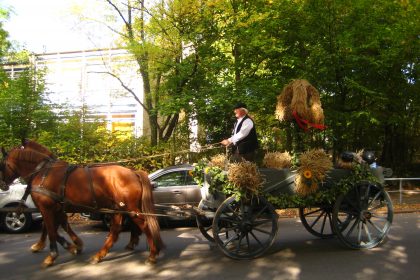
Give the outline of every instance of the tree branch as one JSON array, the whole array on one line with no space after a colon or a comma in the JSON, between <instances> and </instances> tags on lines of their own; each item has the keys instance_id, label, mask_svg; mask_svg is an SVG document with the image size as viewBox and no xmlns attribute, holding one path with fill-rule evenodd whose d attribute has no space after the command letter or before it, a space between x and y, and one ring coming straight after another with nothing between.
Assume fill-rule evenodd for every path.
<instances>
[{"instance_id":1,"label":"tree branch","mask_svg":"<svg viewBox=\"0 0 420 280\"><path fill-rule=\"evenodd\" d=\"M88 73L107 74L113 77L119 81L122 87L130 93L134 98L142 107L149 115L149 108L147 108L145 104L141 101L134 91L127 86L122 80L122 79L115 74L111 72L105 71L89 71Z\"/></svg>"}]
</instances>

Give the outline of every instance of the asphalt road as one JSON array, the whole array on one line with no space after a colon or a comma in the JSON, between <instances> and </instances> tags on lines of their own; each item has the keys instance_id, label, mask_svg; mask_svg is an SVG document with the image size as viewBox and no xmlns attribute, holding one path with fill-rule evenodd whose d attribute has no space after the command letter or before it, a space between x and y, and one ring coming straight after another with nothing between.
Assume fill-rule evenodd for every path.
<instances>
[{"instance_id":1,"label":"asphalt road","mask_svg":"<svg viewBox=\"0 0 420 280\"><path fill-rule=\"evenodd\" d=\"M60 255L55 266L41 270L40 265L48 250L35 254L29 253L29 247L39 237L39 229L26 234L12 235L0 233L0 279L147 279L302 279L335 279L378 279L385 280L390 279L407 280L420 278L420 213L396 214L388 241L379 248L363 251L355 251L344 248L337 239L321 240L314 237L305 230L298 219L280 219L277 240L271 250L262 257L254 260L238 261L227 258L214 246L208 243L194 227L164 228L162 234L168 249L159 257L157 266L144 265L147 255L145 242L142 238L141 245L133 252L123 250L129 238L129 232L123 232L119 240L105 260L95 266L88 263L89 257L101 247L107 233L97 226L87 225L73 225L86 244L82 255L73 256L60 247Z\"/></svg>"}]
</instances>

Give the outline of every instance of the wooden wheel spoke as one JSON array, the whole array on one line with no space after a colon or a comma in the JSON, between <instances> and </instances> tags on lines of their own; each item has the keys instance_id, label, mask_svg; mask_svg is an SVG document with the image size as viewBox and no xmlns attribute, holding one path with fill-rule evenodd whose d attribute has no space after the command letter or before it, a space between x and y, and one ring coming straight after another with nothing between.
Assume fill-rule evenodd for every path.
<instances>
[{"instance_id":1,"label":"wooden wheel spoke","mask_svg":"<svg viewBox=\"0 0 420 280\"><path fill-rule=\"evenodd\" d=\"M254 221L253 224L252 222L253 226L259 226L273 221L269 219L265 219L263 220Z\"/></svg>"},{"instance_id":2,"label":"wooden wheel spoke","mask_svg":"<svg viewBox=\"0 0 420 280\"><path fill-rule=\"evenodd\" d=\"M203 227L206 232L208 232L211 228L212 230L212 226L207 226L209 227Z\"/></svg>"},{"instance_id":3,"label":"wooden wheel spoke","mask_svg":"<svg viewBox=\"0 0 420 280\"><path fill-rule=\"evenodd\" d=\"M255 240L257 241L261 248L262 246L263 248L263 245L259 239L258 239L252 231L250 231L250 233Z\"/></svg>"},{"instance_id":4,"label":"wooden wheel spoke","mask_svg":"<svg viewBox=\"0 0 420 280\"><path fill-rule=\"evenodd\" d=\"M348 238L353 231L358 221L358 218L356 218L353 224L349 230L346 235L346 238ZM350 222L349 223L350 225Z\"/></svg>"},{"instance_id":5,"label":"wooden wheel spoke","mask_svg":"<svg viewBox=\"0 0 420 280\"><path fill-rule=\"evenodd\" d=\"M319 209L309 212L303 215L306 216L307 216L320 211L324 211L322 210L324 209L320 208Z\"/></svg>"},{"instance_id":6,"label":"wooden wheel spoke","mask_svg":"<svg viewBox=\"0 0 420 280\"><path fill-rule=\"evenodd\" d=\"M240 219L240 217L233 208L229 205L227 205L228 211L229 209L232 214L232 216L234 216L239 219Z\"/></svg>"},{"instance_id":7,"label":"wooden wheel spoke","mask_svg":"<svg viewBox=\"0 0 420 280\"><path fill-rule=\"evenodd\" d=\"M388 221L388 219L384 217L378 216L377 215L372 213L372 217L376 219L384 221Z\"/></svg>"},{"instance_id":8,"label":"wooden wheel spoke","mask_svg":"<svg viewBox=\"0 0 420 280\"><path fill-rule=\"evenodd\" d=\"M239 221L225 217L220 217L220 220L223 221L228 222L234 224L238 224L239 222Z\"/></svg>"},{"instance_id":9,"label":"wooden wheel spoke","mask_svg":"<svg viewBox=\"0 0 420 280\"><path fill-rule=\"evenodd\" d=\"M321 218L325 212L323 209L321 213L315 220L315 222L314 220L310 226L312 229L314 226L319 220Z\"/></svg>"},{"instance_id":10,"label":"wooden wheel spoke","mask_svg":"<svg viewBox=\"0 0 420 280\"><path fill-rule=\"evenodd\" d=\"M237 232L234 230L238 227L234 226L230 226L232 227L222 227L219 231L219 233L229 233L227 232L232 231Z\"/></svg>"},{"instance_id":11,"label":"wooden wheel spoke","mask_svg":"<svg viewBox=\"0 0 420 280\"><path fill-rule=\"evenodd\" d=\"M268 235L272 235L270 234L272 233L265 230L259 228L255 228L254 226L253 230L263 233Z\"/></svg>"},{"instance_id":12,"label":"wooden wheel spoke","mask_svg":"<svg viewBox=\"0 0 420 280\"><path fill-rule=\"evenodd\" d=\"M238 234L234 235L223 242L223 247L225 247L235 239L239 236L237 235Z\"/></svg>"},{"instance_id":13,"label":"wooden wheel spoke","mask_svg":"<svg viewBox=\"0 0 420 280\"><path fill-rule=\"evenodd\" d=\"M345 221L344 222L339 219L338 220L341 226L348 226L351 222L355 216L351 214L348 214L348 215Z\"/></svg>"},{"instance_id":14,"label":"wooden wheel spoke","mask_svg":"<svg viewBox=\"0 0 420 280\"><path fill-rule=\"evenodd\" d=\"M323 234L325 226L326 218L327 218L327 214L325 214L324 217L321 229L321 234Z\"/></svg>"},{"instance_id":15,"label":"wooden wheel spoke","mask_svg":"<svg viewBox=\"0 0 420 280\"><path fill-rule=\"evenodd\" d=\"M360 220L358 223L358 230L357 228L358 232L357 239L358 244L360 244L361 243L362 231L363 224Z\"/></svg>"},{"instance_id":16,"label":"wooden wheel spoke","mask_svg":"<svg viewBox=\"0 0 420 280\"><path fill-rule=\"evenodd\" d=\"M258 218L268 207L268 205L265 205L257 214L252 217L252 220L254 220Z\"/></svg>"},{"instance_id":17,"label":"wooden wheel spoke","mask_svg":"<svg viewBox=\"0 0 420 280\"><path fill-rule=\"evenodd\" d=\"M236 246L236 253L239 253L240 248L242 240L244 236L242 233L241 235Z\"/></svg>"},{"instance_id":18,"label":"wooden wheel spoke","mask_svg":"<svg viewBox=\"0 0 420 280\"><path fill-rule=\"evenodd\" d=\"M250 242L248 233L246 233L246 240L247 244L248 252L250 251Z\"/></svg>"},{"instance_id":19,"label":"wooden wheel spoke","mask_svg":"<svg viewBox=\"0 0 420 280\"><path fill-rule=\"evenodd\" d=\"M370 211L374 211L379 209L385 206L385 204L384 206L381 202L380 204L373 207L368 210Z\"/></svg>"},{"instance_id":20,"label":"wooden wheel spoke","mask_svg":"<svg viewBox=\"0 0 420 280\"><path fill-rule=\"evenodd\" d=\"M368 220L368 223L372 225L378 232L382 234L383 232L384 231L380 228L374 223L370 220Z\"/></svg>"},{"instance_id":21,"label":"wooden wheel spoke","mask_svg":"<svg viewBox=\"0 0 420 280\"><path fill-rule=\"evenodd\" d=\"M333 234L334 232L332 222L332 220L331 213L327 213L329 221L330 229Z\"/></svg>"},{"instance_id":22,"label":"wooden wheel spoke","mask_svg":"<svg viewBox=\"0 0 420 280\"><path fill-rule=\"evenodd\" d=\"M365 232L368 238L369 242L372 242L372 238L369 230L367 224L364 224L364 226Z\"/></svg>"},{"instance_id":23,"label":"wooden wheel spoke","mask_svg":"<svg viewBox=\"0 0 420 280\"><path fill-rule=\"evenodd\" d=\"M369 208L376 199L380 196L382 192L380 191L377 192L377 193L373 198L368 204L367 208Z\"/></svg>"}]
</instances>

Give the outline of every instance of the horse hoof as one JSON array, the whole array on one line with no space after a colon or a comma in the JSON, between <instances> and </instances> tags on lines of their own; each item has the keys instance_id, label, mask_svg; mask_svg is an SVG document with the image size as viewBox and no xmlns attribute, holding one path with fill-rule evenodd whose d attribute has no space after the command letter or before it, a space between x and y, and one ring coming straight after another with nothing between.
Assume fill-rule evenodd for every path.
<instances>
[{"instance_id":1,"label":"horse hoof","mask_svg":"<svg viewBox=\"0 0 420 280\"><path fill-rule=\"evenodd\" d=\"M68 250L72 255L77 255L79 250L78 249L76 246L73 245L69 247Z\"/></svg>"},{"instance_id":2,"label":"horse hoof","mask_svg":"<svg viewBox=\"0 0 420 280\"><path fill-rule=\"evenodd\" d=\"M52 266L54 263L54 259L52 257L48 256L41 265L42 268L46 268Z\"/></svg>"},{"instance_id":3,"label":"horse hoof","mask_svg":"<svg viewBox=\"0 0 420 280\"><path fill-rule=\"evenodd\" d=\"M100 258L96 256L92 257L91 257L89 262L91 263L89 264L96 264L100 262Z\"/></svg>"},{"instance_id":4,"label":"horse hoof","mask_svg":"<svg viewBox=\"0 0 420 280\"><path fill-rule=\"evenodd\" d=\"M146 265L152 265L152 266L156 264L156 259L154 259L148 258L145 262Z\"/></svg>"},{"instance_id":5,"label":"horse hoof","mask_svg":"<svg viewBox=\"0 0 420 280\"><path fill-rule=\"evenodd\" d=\"M126 250L130 250L130 251L134 250L134 246L131 244L127 245L125 248Z\"/></svg>"},{"instance_id":6,"label":"horse hoof","mask_svg":"<svg viewBox=\"0 0 420 280\"><path fill-rule=\"evenodd\" d=\"M30 248L30 249L33 253L37 253L41 251L46 246L40 245L37 243L35 244L33 244Z\"/></svg>"}]
</instances>

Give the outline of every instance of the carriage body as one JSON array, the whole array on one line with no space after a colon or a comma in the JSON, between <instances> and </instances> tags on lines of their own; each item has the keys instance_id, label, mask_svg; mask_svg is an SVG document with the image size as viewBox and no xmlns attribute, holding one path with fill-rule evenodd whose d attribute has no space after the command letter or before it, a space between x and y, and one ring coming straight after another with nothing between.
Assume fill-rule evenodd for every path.
<instances>
[{"instance_id":1,"label":"carriage body","mask_svg":"<svg viewBox=\"0 0 420 280\"><path fill-rule=\"evenodd\" d=\"M202 189L203 199L199 206L208 214L197 218L198 225L204 236L211 242L215 242L226 255L235 259L246 259L258 257L271 247L276 237L278 228L278 210L285 208L298 208L301 221L305 228L312 234L321 238L331 238L337 236L343 244L352 249L368 249L380 245L386 237L391 226L393 214L392 202L383 187L384 179L384 174L391 172L387 169L378 167L370 170L371 174L377 178L373 181L360 181L344 190L337 193L338 183L352 176L352 170L344 169L332 169L327 173L324 181L319 183L317 192L312 195L312 199L301 199L297 193L296 179L297 173L294 169L284 169L260 168L264 181L261 191L258 195L246 198L230 197L219 191L215 192L210 191L211 177L206 175ZM269 199L274 198L287 203L279 206ZM322 194L330 192L328 199L322 199Z\"/></svg>"}]
</instances>

